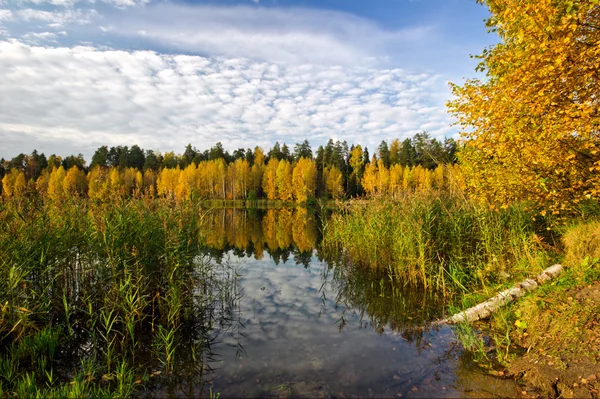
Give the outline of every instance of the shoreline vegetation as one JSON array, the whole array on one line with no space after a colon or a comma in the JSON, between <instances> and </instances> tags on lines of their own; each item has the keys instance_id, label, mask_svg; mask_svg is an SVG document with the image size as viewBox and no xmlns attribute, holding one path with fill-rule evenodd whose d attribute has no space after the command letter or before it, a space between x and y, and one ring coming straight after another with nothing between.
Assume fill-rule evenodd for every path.
<instances>
[{"instance_id":1,"label":"shoreline vegetation","mask_svg":"<svg viewBox=\"0 0 600 399\"><path fill-rule=\"evenodd\" d=\"M206 238L200 232L202 202L194 199L181 201L145 194L99 200L75 197L57 201L34 192L21 197L4 197L0 203L1 238L0 252L3 287L2 321L3 351L0 367L3 391L15 396L66 396L86 392L108 398L158 388L180 373L202 379L204 360L210 356L209 334L215 323L230 329L235 298L235 270L219 271L217 265L195 255ZM471 201L459 187L447 183L446 188L407 192L393 200L384 197L319 203L315 210L330 214L322 220L320 251L324 255L341 253L343 268L367 268L392 281L392 286L444 297L450 315L484 301L503 289L542 271L550 264L564 261L566 273L547 285L492 315L490 322L459 323L455 330L466 351L485 369L523 378L525 366L518 368L523 342L530 342L529 353L545 348L559 319L567 325L576 317L579 331L589 331L599 304L582 301L580 311L569 319L546 305L553 295L576 295L573 290L598 286L600 249L600 223L589 222L600 215L598 204L586 203L570 227L556 224L550 217L536 217L527 205L490 209ZM194 346L195 370L174 369L174 359L186 356L180 349ZM577 352L573 347L588 350L572 336L573 361L582 361L593 369L589 352ZM294 203L259 201L259 209L277 204L283 210ZM67 359L87 359L74 369ZM532 331L533 320L544 325L537 332ZM551 394L541 382L535 385L545 394ZM210 203L212 210L232 203ZM293 214L307 220L306 209ZM138 367L128 363L131 356L139 360ZM55 354L57 345L66 349L61 356ZM199 298L196 287L204 287Z\"/></svg>"},{"instance_id":2,"label":"shoreline vegetation","mask_svg":"<svg viewBox=\"0 0 600 399\"><path fill-rule=\"evenodd\" d=\"M189 145L181 155L124 147L98 148L88 169L82 156L21 155L1 163L2 197L0 204L0 397L129 396L136 390L161 386L162 378L180 379L187 388L202 378L214 328L235 329L236 272L196 256L204 240L199 228L199 207L284 207L293 203L333 212L322 220L320 252L344 256L334 266L371 270L390 284L443 298L451 315L461 312L559 262L565 269L558 277L493 313L488 321L460 322L453 328L467 355L492 375L517 379L535 390L519 392L521 397L599 397L600 391L600 147L599 81L600 6L598 0L527 2L516 0L479 0L491 10L487 26L501 41L482 53L477 70L486 73L485 80L473 79L450 87L455 97L447 106L461 128L462 142L438 141L423 133L404 141L383 142L371 158L366 148L332 140L313 155L307 140L293 149L277 144L266 154L260 147L227 153L220 143L203 153Z\"/></svg>"}]
</instances>

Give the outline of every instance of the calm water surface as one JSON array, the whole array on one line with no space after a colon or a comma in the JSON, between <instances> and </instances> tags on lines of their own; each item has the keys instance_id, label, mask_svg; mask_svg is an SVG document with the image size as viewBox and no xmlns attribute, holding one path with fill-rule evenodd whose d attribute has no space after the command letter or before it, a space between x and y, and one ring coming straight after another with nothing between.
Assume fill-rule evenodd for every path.
<instances>
[{"instance_id":1,"label":"calm water surface","mask_svg":"<svg viewBox=\"0 0 600 399\"><path fill-rule=\"evenodd\" d=\"M211 347L213 355L209 365L212 370L205 377L214 390L224 397L506 397L518 395L515 381L496 378L479 369L459 347L449 326L431 331L422 327L442 314L446 305L435 295L406 291L392 286L387 278L362 269L353 268L337 258L319 253L320 231L318 217L302 209L289 210L265 211L217 210L207 215L206 234L213 262L227 263L239 272L238 290L240 295L232 325L214 332L216 339Z\"/></svg>"}]
</instances>

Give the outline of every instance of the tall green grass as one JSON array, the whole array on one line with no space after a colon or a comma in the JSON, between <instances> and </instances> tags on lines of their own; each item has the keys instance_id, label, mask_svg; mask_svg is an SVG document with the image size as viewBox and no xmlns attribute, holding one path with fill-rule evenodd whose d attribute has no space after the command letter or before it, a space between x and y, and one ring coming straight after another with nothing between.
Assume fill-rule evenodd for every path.
<instances>
[{"instance_id":1,"label":"tall green grass","mask_svg":"<svg viewBox=\"0 0 600 399\"><path fill-rule=\"evenodd\" d=\"M501 283L505 278L525 275L547 266L549 252L543 238L536 233L540 228L528 212L521 208L514 207L496 212L481 209L465 199L441 193L428 193L407 196L398 201L373 201L366 203L349 204L345 209L334 214L325 228L323 242L324 250L329 252L344 251L348 263L355 265L374 268L390 275L395 281L405 285L416 286L446 294L465 292L485 288L488 284Z\"/></svg>"},{"instance_id":2,"label":"tall green grass","mask_svg":"<svg viewBox=\"0 0 600 399\"><path fill-rule=\"evenodd\" d=\"M155 387L182 383L180 379L173 380L174 375L200 379L206 366L204 361L210 352L210 332L213 325L230 323L235 302L236 273L225 266L211 264L201 256L202 244L198 207L194 202L177 205L149 199L137 199L124 202L99 203L75 199L59 204L34 198L0 202L0 390L7 397L127 397ZM195 357L190 359L190 347Z\"/></svg>"}]
</instances>

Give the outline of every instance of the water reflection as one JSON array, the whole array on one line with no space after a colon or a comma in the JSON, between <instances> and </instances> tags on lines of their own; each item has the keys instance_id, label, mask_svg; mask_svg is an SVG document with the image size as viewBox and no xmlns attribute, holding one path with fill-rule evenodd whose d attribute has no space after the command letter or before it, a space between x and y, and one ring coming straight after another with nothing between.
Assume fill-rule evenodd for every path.
<instances>
[{"instance_id":1,"label":"water reflection","mask_svg":"<svg viewBox=\"0 0 600 399\"><path fill-rule=\"evenodd\" d=\"M207 362L214 371L210 376L216 390L224 397L409 397L516 396L515 382L495 379L483 373L463 357L449 328L430 330L423 328L427 322L438 317L446 305L436 295L404 290L394 286L386 277L368 270L345 267L343 259L319 252L319 217L303 208L257 211L222 209L206 214L205 234L209 252L215 261L238 265L242 271L239 280L240 296L236 328L221 332L222 341L212 346L219 358Z\"/></svg>"},{"instance_id":2,"label":"water reflection","mask_svg":"<svg viewBox=\"0 0 600 399\"><path fill-rule=\"evenodd\" d=\"M277 264L287 261L292 254L296 262L308 267L313 249L317 247L320 239L318 225L319 220L318 215L305 208L300 207L291 209L286 208L278 209L216 209L208 211L203 216L204 222L203 231L209 252L218 262L230 250L237 257L253 257L258 260L265 256L265 250L269 257Z\"/></svg>"}]
</instances>

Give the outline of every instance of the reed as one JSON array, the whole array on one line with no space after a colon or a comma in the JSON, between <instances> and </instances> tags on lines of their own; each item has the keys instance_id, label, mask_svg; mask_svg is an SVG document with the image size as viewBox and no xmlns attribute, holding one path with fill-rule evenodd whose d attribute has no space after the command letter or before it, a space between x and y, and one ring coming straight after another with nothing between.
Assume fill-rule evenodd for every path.
<instances>
[{"instance_id":1,"label":"reed","mask_svg":"<svg viewBox=\"0 0 600 399\"><path fill-rule=\"evenodd\" d=\"M0 199L0 388L3 397L131 397L163 383L157 382L143 386L140 382L157 370L165 371L164 375L177 372L177 343L191 330L207 331L218 321L224 324L229 317L218 313L233 306L222 301L234 302L239 298L230 292L235 290L237 275L224 270L225 266L211 263L203 255L203 238L200 232L201 219L197 203L191 201L177 204L141 196L134 199L98 202L73 198L61 203L36 198ZM202 334L203 340L196 345L195 356L201 362L205 351L210 351L209 334Z\"/></svg>"},{"instance_id":2,"label":"reed","mask_svg":"<svg viewBox=\"0 0 600 399\"><path fill-rule=\"evenodd\" d=\"M502 283L504 277L509 275L515 277L541 269L546 265L549 254L537 232L540 228L524 209L515 207L495 212L481 209L465 199L441 193L424 193L407 196L397 201L372 201L368 203L351 203L332 216L323 233L323 249L331 253L343 251L348 262L360 266L370 267L390 275L393 280L404 285L417 286L444 294L463 293L483 288L490 284Z\"/></svg>"}]
</instances>

